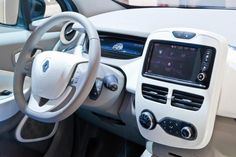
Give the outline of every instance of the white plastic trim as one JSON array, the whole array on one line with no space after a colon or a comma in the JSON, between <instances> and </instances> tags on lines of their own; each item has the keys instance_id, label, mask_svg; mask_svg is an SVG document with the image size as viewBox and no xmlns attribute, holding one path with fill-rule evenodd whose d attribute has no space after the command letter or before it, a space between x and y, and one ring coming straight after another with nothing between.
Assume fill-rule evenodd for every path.
<instances>
[{"instance_id":1,"label":"white plastic trim","mask_svg":"<svg viewBox=\"0 0 236 157\"><path fill-rule=\"evenodd\" d=\"M235 84L236 78L236 53L235 49L231 48L229 48L229 50L227 58L227 65L225 70L221 72L224 77L221 93L219 105L218 112L217 114L225 117L236 118L236 96L235 92L236 88L236 82Z\"/></svg>"},{"instance_id":2,"label":"white plastic trim","mask_svg":"<svg viewBox=\"0 0 236 157\"><path fill-rule=\"evenodd\" d=\"M228 48L226 40L222 37L218 35L205 31L198 30L194 29L184 28L174 28L170 29L159 30L154 32L149 36L144 49L144 53L142 57L142 63L139 68L139 75L137 87L135 100L136 104L136 114L138 126L142 136L143 136L150 141L153 141L157 143L174 147L190 149L200 149L206 146L209 142L211 138L213 130L216 114L218 108L220 93L222 86L223 80L223 76L221 72L225 70L226 66L226 59L227 53ZM208 89L199 89L156 80L147 78L142 76L142 70L143 64L147 51L148 45L151 40L160 40L180 42L187 43L210 46L216 48L216 53L212 75L210 85ZM167 104L163 105L157 103L143 98L142 94L141 83L146 83L163 87L167 87L169 90L169 96L171 95L173 90L178 90L192 93L204 96L204 101L199 111L193 111L185 110L171 106L171 100L169 99L167 100ZM187 122L192 124L196 127L197 131L197 138L192 141L185 140L168 134L158 125L152 130L148 130L143 128L139 123L138 118L141 112L146 109L152 111L158 121L164 118L169 117ZM172 31L180 31L195 32L196 36L189 40L175 38L172 34Z\"/></svg>"},{"instance_id":3,"label":"white plastic trim","mask_svg":"<svg viewBox=\"0 0 236 157\"><path fill-rule=\"evenodd\" d=\"M22 129L28 118L29 117L25 116L24 117L21 121L17 127L15 134L16 135L16 139L20 142L25 143L29 143L42 141L52 138L55 134L58 128L59 123L58 122L56 123L55 124L53 129L51 133L47 136L33 139L24 139L21 135L21 133Z\"/></svg>"}]
</instances>

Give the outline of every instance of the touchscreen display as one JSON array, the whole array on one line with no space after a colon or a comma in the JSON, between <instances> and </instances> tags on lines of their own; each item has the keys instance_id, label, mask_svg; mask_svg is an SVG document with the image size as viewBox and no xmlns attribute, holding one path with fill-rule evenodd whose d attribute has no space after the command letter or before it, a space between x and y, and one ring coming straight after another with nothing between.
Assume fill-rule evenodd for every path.
<instances>
[{"instance_id":1,"label":"touchscreen display","mask_svg":"<svg viewBox=\"0 0 236 157\"><path fill-rule=\"evenodd\" d=\"M148 67L147 68L147 72L153 74L167 77L179 79L184 80L192 80L196 78L194 70L198 64L197 62L200 61L200 48L174 44L160 43L153 43L153 45Z\"/></svg>"}]
</instances>

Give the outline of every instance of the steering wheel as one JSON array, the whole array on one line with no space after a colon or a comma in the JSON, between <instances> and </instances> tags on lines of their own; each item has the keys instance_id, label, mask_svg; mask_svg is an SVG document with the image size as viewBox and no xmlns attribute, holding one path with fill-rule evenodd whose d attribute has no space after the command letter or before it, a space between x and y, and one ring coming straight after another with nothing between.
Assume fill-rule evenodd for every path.
<instances>
[{"instance_id":1,"label":"steering wheel","mask_svg":"<svg viewBox=\"0 0 236 157\"><path fill-rule=\"evenodd\" d=\"M94 84L100 60L101 52L99 36L96 30L90 21L84 16L80 14L71 12L65 12L49 18L43 25L36 28L36 29L31 35L26 42L16 64L14 74L14 93L15 99L21 111L28 116L39 121L50 123L60 121L68 117L76 111L86 99ZM56 51L44 51L34 57L34 51L42 36L51 28L66 21L72 21L81 24L84 28L89 40L89 47L88 58L85 58L82 53L81 46L78 41L73 54ZM24 96L23 89L24 81L26 76L31 77L31 94L28 102Z\"/></svg>"}]
</instances>

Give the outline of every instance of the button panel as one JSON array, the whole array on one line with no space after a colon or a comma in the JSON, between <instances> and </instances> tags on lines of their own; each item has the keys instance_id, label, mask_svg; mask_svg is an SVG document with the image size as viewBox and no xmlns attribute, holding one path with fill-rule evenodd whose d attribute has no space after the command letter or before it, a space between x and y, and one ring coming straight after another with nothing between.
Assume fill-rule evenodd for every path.
<instances>
[{"instance_id":1,"label":"button panel","mask_svg":"<svg viewBox=\"0 0 236 157\"><path fill-rule=\"evenodd\" d=\"M206 87L204 88L208 88L210 82L212 69L213 67L215 57L215 53L216 53L215 49L210 47L203 47L201 50L201 58L200 69L198 74L196 78L196 81L200 84L204 86Z\"/></svg>"},{"instance_id":2,"label":"button panel","mask_svg":"<svg viewBox=\"0 0 236 157\"><path fill-rule=\"evenodd\" d=\"M203 56L203 59L201 68L202 72L206 72L209 68L212 58L213 53L212 55L213 52L212 49L206 49L206 50Z\"/></svg>"},{"instance_id":3,"label":"button panel","mask_svg":"<svg viewBox=\"0 0 236 157\"><path fill-rule=\"evenodd\" d=\"M160 124L161 128L167 133L174 136L188 140L192 140L196 139L197 135L197 132L195 128L192 124L186 122L171 118L165 118L161 120L159 124ZM191 130L188 132L186 131ZM189 129L186 129L187 128Z\"/></svg>"},{"instance_id":4,"label":"button panel","mask_svg":"<svg viewBox=\"0 0 236 157\"><path fill-rule=\"evenodd\" d=\"M79 68L77 67L74 73L72 78L71 79L70 85L71 84L73 86L77 86L79 83L79 81L81 77L81 72Z\"/></svg>"}]
</instances>

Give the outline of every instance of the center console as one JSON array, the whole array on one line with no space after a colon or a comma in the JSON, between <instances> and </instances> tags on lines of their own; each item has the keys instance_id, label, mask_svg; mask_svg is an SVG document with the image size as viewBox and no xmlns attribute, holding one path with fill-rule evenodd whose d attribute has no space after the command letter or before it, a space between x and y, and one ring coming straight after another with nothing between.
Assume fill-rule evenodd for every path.
<instances>
[{"instance_id":1,"label":"center console","mask_svg":"<svg viewBox=\"0 0 236 157\"><path fill-rule=\"evenodd\" d=\"M192 29L167 29L160 30L149 35L144 50L141 67L141 71L139 76L135 99L136 109L136 117L139 129L143 137L149 140L157 143L174 147L192 149L200 149L207 145L212 135L219 98L223 77L221 73L225 68L227 52L227 42L223 37L209 32Z\"/></svg>"}]
</instances>

